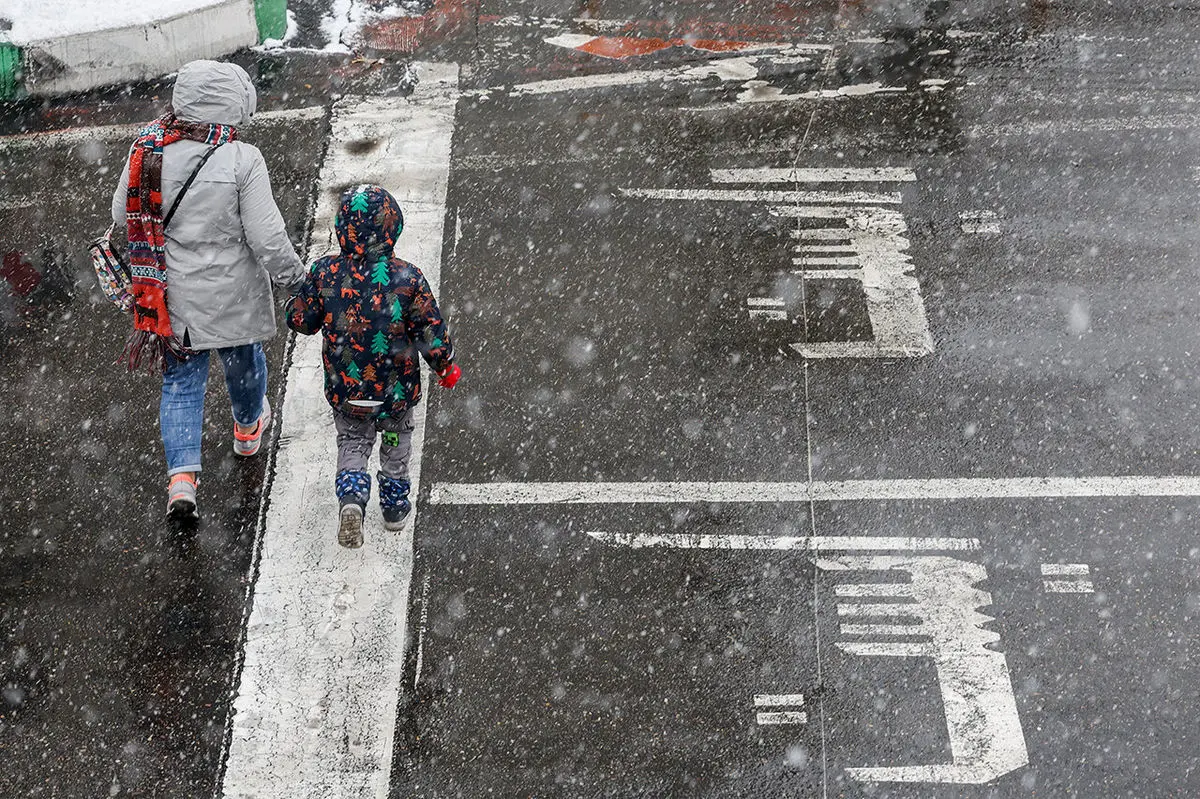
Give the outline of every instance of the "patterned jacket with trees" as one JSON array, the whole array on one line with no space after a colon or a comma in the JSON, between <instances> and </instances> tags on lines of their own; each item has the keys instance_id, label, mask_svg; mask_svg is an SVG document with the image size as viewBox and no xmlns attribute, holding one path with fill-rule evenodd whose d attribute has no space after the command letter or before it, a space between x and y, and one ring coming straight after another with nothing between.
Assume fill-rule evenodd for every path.
<instances>
[{"instance_id":1,"label":"patterned jacket with trees","mask_svg":"<svg viewBox=\"0 0 1200 799\"><path fill-rule=\"evenodd\" d=\"M326 397L333 408L351 416L384 418L401 415L421 400L419 352L439 375L454 363L450 337L433 293L419 268L394 256L393 248L404 223L401 210L393 195L378 186L359 186L344 193L335 224L341 254L320 258L312 264L307 282L287 306L287 326L306 336L322 331Z\"/></svg>"}]
</instances>

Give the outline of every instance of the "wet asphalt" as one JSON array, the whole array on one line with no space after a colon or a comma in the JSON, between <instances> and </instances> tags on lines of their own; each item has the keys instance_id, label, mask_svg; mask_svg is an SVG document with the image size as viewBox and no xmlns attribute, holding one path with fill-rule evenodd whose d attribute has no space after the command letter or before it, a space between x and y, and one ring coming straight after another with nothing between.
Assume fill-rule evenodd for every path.
<instances>
[{"instance_id":1,"label":"wet asphalt","mask_svg":"<svg viewBox=\"0 0 1200 799\"><path fill-rule=\"evenodd\" d=\"M1196 250L1200 10L1124 3L956 4L903 29L826 2L797 7L718 3L689 15L648 3L482 3L479 15L651 20L644 30L731 23L834 46L830 62L780 65L769 81L789 94L876 82L903 92L783 103L738 104L739 84L650 85L530 97L499 91L463 96L457 108L441 298L452 319L465 381L432 396L418 521L410 641L392 796L1187 797L1200 793L1197 722L1198 498L1089 498L641 504L462 506L430 502L438 485L503 481L775 481L1199 474ZM106 225L111 186L128 143L113 137L81 144L0 145L0 217L9 289L0 298L0 394L11 411L0 420L0 753L0 796L211 796L216 791L270 461L232 458L223 383L214 372L206 427L203 524L188 532L164 525L154 381L128 378L114 366L125 325L96 292L81 248ZM800 552L620 548L588 536L592 531L696 535L975 536L981 549L954 557L985 570L994 651L1004 654L1029 763L982 785L858 781L851 768L949 763L953 755L938 675L930 658L855 657L839 644L838 573ZM711 188L710 169L750 167L911 167L917 179L896 189L935 349L922 359L803 360L789 344L872 339L861 283L790 276L794 221L751 203L631 199L621 189ZM427 54L466 61L470 89L610 71L677 67L708 58L684 47L617 63L545 45L546 25L480 26ZM398 66L370 67L340 56L243 57L270 108L324 107L341 91L391 91L402 82ZM303 241L328 123L312 120L246 131L264 152L293 240ZM0 110L3 133L142 121L161 110L162 85ZM805 723L756 724L755 694L804 695ZM1040 566L1049 563L1088 564L1094 593L1046 593ZM780 294L786 319L750 319L746 299ZM961 213L992 211L999 233L967 233ZM288 342L271 342L272 391L279 391Z\"/></svg>"}]
</instances>

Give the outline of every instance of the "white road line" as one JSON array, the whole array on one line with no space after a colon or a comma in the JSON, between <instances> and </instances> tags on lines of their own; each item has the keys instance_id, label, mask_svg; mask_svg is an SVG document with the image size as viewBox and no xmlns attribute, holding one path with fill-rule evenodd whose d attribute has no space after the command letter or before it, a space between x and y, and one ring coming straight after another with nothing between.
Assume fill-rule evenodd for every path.
<instances>
[{"instance_id":1,"label":"white road line","mask_svg":"<svg viewBox=\"0 0 1200 799\"><path fill-rule=\"evenodd\" d=\"M1095 133L1161 129L1192 129L1200 127L1200 114L1189 113L1090 119L1071 119L1021 122L971 128L966 131L968 138L986 141L996 137L1037 135L1042 134L1060 135L1066 133Z\"/></svg>"},{"instance_id":2,"label":"white road line","mask_svg":"<svg viewBox=\"0 0 1200 799\"><path fill-rule=\"evenodd\" d=\"M788 321L789 317L786 311L781 310L757 308L751 308L747 310L749 318L758 320L775 321Z\"/></svg>"},{"instance_id":3,"label":"white road line","mask_svg":"<svg viewBox=\"0 0 1200 799\"><path fill-rule=\"evenodd\" d=\"M1040 565L1041 575L1048 576L1079 575L1087 576L1090 572L1090 567L1086 564L1063 564L1048 563Z\"/></svg>"},{"instance_id":4,"label":"white road line","mask_svg":"<svg viewBox=\"0 0 1200 799\"><path fill-rule=\"evenodd\" d=\"M748 316L752 319L763 319L771 321L787 321L789 317L785 307L785 301L779 298L761 297L752 297L747 299Z\"/></svg>"},{"instance_id":5,"label":"white road line","mask_svg":"<svg viewBox=\"0 0 1200 799\"><path fill-rule=\"evenodd\" d=\"M590 531L586 534L603 543L636 548L664 548L754 550L794 550L816 552L857 551L968 551L980 549L980 540L972 538L948 537L815 536L798 537L721 534L636 534Z\"/></svg>"},{"instance_id":6,"label":"white road line","mask_svg":"<svg viewBox=\"0 0 1200 799\"><path fill-rule=\"evenodd\" d=\"M776 711L772 712L758 712L756 715L756 720L759 725L778 725L801 724L807 723L807 714L803 711Z\"/></svg>"},{"instance_id":7,"label":"white road line","mask_svg":"<svg viewBox=\"0 0 1200 799\"><path fill-rule=\"evenodd\" d=\"M1001 230L996 213L989 210L979 210L975 211L965 211L960 213L961 228L964 233L971 234L999 234Z\"/></svg>"},{"instance_id":8,"label":"white road line","mask_svg":"<svg viewBox=\"0 0 1200 799\"><path fill-rule=\"evenodd\" d=\"M1044 591L1048 593L1094 593L1094 584L1088 579L1082 580L1044 580L1043 585Z\"/></svg>"},{"instance_id":9,"label":"white road line","mask_svg":"<svg viewBox=\"0 0 1200 799\"><path fill-rule=\"evenodd\" d=\"M756 694L753 698L753 702L756 707L778 707L783 706L796 707L803 706L805 702L803 694L784 694L780 695L770 694Z\"/></svg>"},{"instance_id":10,"label":"white road line","mask_svg":"<svg viewBox=\"0 0 1200 799\"><path fill-rule=\"evenodd\" d=\"M568 504L745 503L910 500L1023 499L1081 497L1200 497L1200 477L1097 476L1093 477L953 478L788 482L546 482L440 483L433 486L430 501L435 504Z\"/></svg>"},{"instance_id":11,"label":"white road line","mask_svg":"<svg viewBox=\"0 0 1200 799\"><path fill-rule=\"evenodd\" d=\"M664 200L753 202L792 205L808 203L844 203L874 205L900 204L903 200L900 193L837 192L709 189L634 189L620 188L619 193L623 196L635 199L659 199Z\"/></svg>"},{"instance_id":12,"label":"white road line","mask_svg":"<svg viewBox=\"0 0 1200 799\"><path fill-rule=\"evenodd\" d=\"M334 487L335 447L329 408L323 396L319 337L298 337L287 379L278 452L237 696L221 794L228 799L334 797L387 798L406 635L406 616L413 561L412 538L415 509L403 533L384 533L375 503L369 508L366 544L359 550L343 550L336 544ZM422 80L413 96L342 100L335 106L331 145L323 167L308 256L319 257L328 246L339 186L364 182L381 183L396 195L404 210L406 226L396 251L421 267L431 284L438 284L458 74L457 65L417 64ZM419 495L425 416L423 403L416 414L412 466L413 496ZM368 153L350 152L347 142L377 138L381 145Z\"/></svg>"},{"instance_id":13,"label":"white road line","mask_svg":"<svg viewBox=\"0 0 1200 799\"><path fill-rule=\"evenodd\" d=\"M867 604L838 604L837 611L839 616L872 616L876 617L913 615L918 609L916 605L904 603L882 603L874 602ZM838 593L843 597L845 594Z\"/></svg>"},{"instance_id":14,"label":"white road line","mask_svg":"<svg viewBox=\"0 0 1200 799\"><path fill-rule=\"evenodd\" d=\"M761 50L772 50L771 54L759 54L735 57L716 57L703 63L667 69L631 70L535 81L506 87L499 86L481 90L474 94L485 95L507 89L514 95L538 96L619 87L630 87L650 84L693 83L715 78L722 81L746 81L758 78L761 62L770 63L772 57L792 64L798 57L823 55L828 47L800 44L773 45L768 43L762 45Z\"/></svg>"},{"instance_id":15,"label":"white road line","mask_svg":"<svg viewBox=\"0 0 1200 799\"><path fill-rule=\"evenodd\" d=\"M814 182L818 183L833 182L910 182L916 180L915 172L910 168L887 167L876 168L759 168L711 169L712 181L719 183L801 183Z\"/></svg>"},{"instance_id":16,"label":"white road line","mask_svg":"<svg viewBox=\"0 0 1200 799\"><path fill-rule=\"evenodd\" d=\"M51 147L132 138L145 123L75 127L48 131L0 136L0 152L41 147ZM258 125L269 125L282 122L294 122L311 121L323 118L327 114L324 106L310 106L294 109L286 109L259 112L255 115L251 124L240 131L244 135L251 134Z\"/></svg>"}]
</instances>

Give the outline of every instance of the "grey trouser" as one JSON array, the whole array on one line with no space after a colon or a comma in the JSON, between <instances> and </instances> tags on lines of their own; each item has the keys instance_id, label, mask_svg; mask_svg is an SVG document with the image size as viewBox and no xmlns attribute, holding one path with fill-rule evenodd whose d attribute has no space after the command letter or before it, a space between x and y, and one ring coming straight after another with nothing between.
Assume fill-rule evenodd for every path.
<instances>
[{"instance_id":1,"label":"grey trouser","mask_svg":"<svg viewBox=\"0 0 1200 799\"><path fill-rule=\"evenodd\" d=\"M346 470L366 472L369 457L373 448L377 430L383 435L380 450L380 471L384 476L398 480L408 480L408 463L412 449L413 409L409 408L403 416L380 419L356 419L334 410L333 414L337 436L338 456L337 469L339 473Z\"/></svg>"}]
</instances>

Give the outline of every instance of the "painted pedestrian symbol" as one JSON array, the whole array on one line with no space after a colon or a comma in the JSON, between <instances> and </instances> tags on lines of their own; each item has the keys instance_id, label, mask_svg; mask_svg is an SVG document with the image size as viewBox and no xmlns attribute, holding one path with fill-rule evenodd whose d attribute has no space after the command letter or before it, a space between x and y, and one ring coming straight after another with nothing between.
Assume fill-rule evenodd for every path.
<instances>
[{"instance_id":1,"label":"painted pedestrian symbol","mask_svg":"<svg viewBox=\"0 0 1200 799\"><path fill-rule=\"evenodd\" d=\"M1000 634L983 628L992 619L978 611L992 602L989 594L974 587L988 577L982 565L944 556L849 556L818 559L818 567L849 577L885 572L889 582L840 582L836 587L840 639L835 645L846 653L866 657L932 658L935 666L947 724L952 760L949 764L855 767L847 770L857 780L876 782L933 782L983 784L1028 764L1028 756L1005 654L988 647L999 644ZM902 623L901 619L917 619L915 624Z\"/></svg>"},{"instance_id":2,"label":"painted pedestrian symbol","mask_svg":"<svg viewBox=\"0 0 1200 799\"><path fill-rule=\"evenodd\" d=\"M933 344L918 280L911 273L913 269L904 217L895 207L902 201L899 192L741 189L622 189L622 195L633 198L693 201L727 201L765 204L775 216L796 218L793 274L804 280L832 280L858 282L865 297L873 337L870 341L794 342L790 346L805 358L903 358L924 356L932 352ZM763 169L713 169L710 176L716 184L768 184L789 183L799 186L854 183L873 184L915 181L915 173L905 168ZM772 297L752 297L746 300L751 317L786 319L783 299Z\"/></svg>"},{"instance_id":3,"label":"painted pedestrian symbol","mask_svg":"<svg viewBox=\"0 0 1200 799\"><path fill-rule=\"evenodd\" d=\"M984 784L1029 764L1029 759L1006 657L999 649L1000 635L984 627L993 620L979 611L992 603L989 593L976 587L988 577L983 565L942 553L979 550L978 539L845 536L778 537L661 534L633 535L591 532L594 539L615 545L696 549L793 550L814 554L819 568L839 578L835 589L839 626L837 648L848 654L861 657L930 658L935 666L950 744L951 762L930 764L872 764L847 768L849 776L863 782L925 782L959 784ZM807 721L803 694L755 694L756 721L760 725L802 724Z\"/></svg>"}]
</instances>

